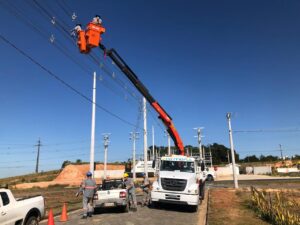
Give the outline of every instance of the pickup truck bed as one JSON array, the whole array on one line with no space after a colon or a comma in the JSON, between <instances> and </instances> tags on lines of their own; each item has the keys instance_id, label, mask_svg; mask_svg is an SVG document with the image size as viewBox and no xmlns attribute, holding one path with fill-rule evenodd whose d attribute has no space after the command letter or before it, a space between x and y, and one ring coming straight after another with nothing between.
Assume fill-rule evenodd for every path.
<instances>
[{"instance_id":1,"label":"pickup truck bed","mask_svg":"<svg viewBox=\"0 0 300 225\"><path fill-rule=\"evenodd\" d=\"M120 179L113 179L115 180L110 180L104 181L102 185L100 185L94 197L94 206L95 208L108 207L122 207L125 212L128 212L128 207L127 192L124 185L123 181Z\"/></svg>"}]
</instances>

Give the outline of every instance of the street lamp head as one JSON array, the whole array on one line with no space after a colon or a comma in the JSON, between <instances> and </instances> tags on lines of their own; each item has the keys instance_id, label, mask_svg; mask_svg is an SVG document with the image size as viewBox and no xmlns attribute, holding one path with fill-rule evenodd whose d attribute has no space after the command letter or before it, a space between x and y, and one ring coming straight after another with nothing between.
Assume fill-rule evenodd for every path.
<instances>
[{"instance_id":1,"label":"street lamp head","mask_svg":"<svg viewBox=\"0 0 300 225\"><path fill-rule=\"evenodd\" d=\"M226 118L229 119L231 118L231 113L229 111L226 115Z\"/></svg>"}]
</instances>

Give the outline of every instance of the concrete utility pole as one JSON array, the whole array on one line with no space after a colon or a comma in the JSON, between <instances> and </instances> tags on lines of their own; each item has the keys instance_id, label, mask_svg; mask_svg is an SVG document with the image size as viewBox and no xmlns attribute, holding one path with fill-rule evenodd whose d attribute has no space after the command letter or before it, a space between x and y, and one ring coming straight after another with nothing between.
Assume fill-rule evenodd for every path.
<instances>
[{"instance_id":1,"label":"concrete utility pole","mask_svg":"<svg viewBox=\"0 0 300 225\"><path fill-rule=\"evenodd\" d=\"M283 157L282 146L283 145L279 144L279 148L281 153L281 158L283 161Z\"/></svg>"},{"instance_id":2,"label":"concrete utility pole","mask_svg":"<svg viewBox=\"0 0 300 225\"><path fill-rule=\"evenodd\" d=\"M211 150L211 146L209 145L210 156L210 160L211 168L213 166L212 161L212 155Z\"/></svg>"},{"instance_id":3,"label":"concrete utility pole","mask_svg":"<svg viewBox=\"0 0 300 225\"><path fill-rule=\"evenodd\" d=\"M231 150L232 162L233 174L234 186L237 190L238 186L238 180L237 180L235 160L234 147L232 134L231 121L231 113L227 113L226 115L227 121L228 119L229 135Z\"/></svg>"},{"instance_id":4,"label":"concrete utility pole","mask_svg":"<svg viewBox=\"0 0 300 225\"><path fill-rule=\"evenodd\" d=\"M164 133L165 131L165 136L167 137L168 145L168 154L170 157L171 153L171 144L170 135L165 129Z\"/></svg>"},{"instance_id":5,"label":"concrete utility pole","mask_svg":"<svg viewBox=\"0 0 300 225\"><path fill-rule=\"evenodd\" d=\"M155 158L155 153L154 140L154 127L152 124L152 160L156 159Z\"/></svg>"},{"instance_id":6,"label":"concrete utility pole","mask_svg":"<svg viewBox=\"0 0 300 225\"><path fill-rule=\"evenodd\" d=\"M147 114L146 103L147 105L146 99L147 98L143 97L143 107L144 129L144 171L146 175L147 179L148 177L148 164L147 149L148 151L147 145L148 147L147 140Z\"/></svg>"},{"instance_id":7,"label":"concrete utility pole","mask_svg":"<svg viewBox=\"0 0 300 225\"><path fill-rule=\"evenodd\" d=\"M109 140L109 136L112 134L109 133L103 133L105 134L101 134L103 135L104 151L104 179L108 178L107 177L107 156L108 146L110 142Z\"/></svg>"},{"instance_id":8,"label":"concrete utility pole","mask_svg":"<svg viewBox=\"0 0 300 225\"><path fill-rule=\"evenodd\" d=\"M194 128L194 130L197 130L197 136L193 136L196 137L198 139L199 151L199 156L201 160L203 159L202 146L202 137L204 136L201 136L201 130L205 128L203 127L197 127L199 128Z\"/></svg>"},{"instance_id":9,"label":"concrete utility pole","mask_svg":"<svg viewBox=\"0 0 300 225\"><path fill-rule=\"evenodd\" d=\"M96 72L94 72L93 77L93 97L92 110L92 114L91 131L91 138L90 155L90 173L91 171L93 178L94 176L94 161L95 143L95 121L96 103Z\"/></svg>"},{"instance_id":10,"label":"concrete utility pole","mask_svg":"<svg viewBox=\"0 0 300 225\"><path fill-rule=\"evenodd\" d=\"M228 150L227 153L228 164L230 164L230 155Z\"/></svg>"},{"instance_id":11,"label":"concrete utility pole","mask_svg":"<svg viewBox=\"0 0 300 225\"><path fill-rule=\"evenodd\" d=\"M202 144L202 150L204 162L206 159L206 155L205 148Z\"/></svg>"},{"instance_id":12,"label":"concrete utility pole","mask_svg":"<svg viewBox=\"0 0 300 225\"><path fill-rule=\"evenodd\" d=\"M135 182L136 179L136 167L135 169L136 165L136 141L139 137L138 138L139 133L137 132L130 132L130 140L134 141L133 142L133 158L132 162L133 178Z\"/></svg>"},{"instance_id":13,"label":"concrete utility pole","mask_svg":"<svg viewBox=\"0 0 300 225\"><path fill-rule=\"evenodd\" d=\"M36 164L35 174L36 173L40 172L39 171L39 163L40 149L41 145L42 147L41 142L39 138L38 143L37 145L34 145L38 147L37 155Z\"/></svg>"}]
</instances>

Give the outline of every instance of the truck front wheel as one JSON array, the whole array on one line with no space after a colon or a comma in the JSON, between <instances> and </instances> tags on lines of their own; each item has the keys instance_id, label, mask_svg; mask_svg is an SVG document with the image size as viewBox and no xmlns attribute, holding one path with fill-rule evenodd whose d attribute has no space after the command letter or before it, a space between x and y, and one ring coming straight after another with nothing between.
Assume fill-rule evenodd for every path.
<instances>
[{"instance_id":1,"label":"truck front wheel","mask_svg":"<svg viewBox=\"0 0 300 225\"><path fill-rule=\"evenodd\" d=\"M129 211L129 204L125 204L127 205L123 206L123 211L124 213L128 213Z\"/></svg>"},{"instance_id":2,"label":"truck front wheel","mask_svg":"<svg viewBox=\"0 0 300 225\"><path fill-rule=\"evenodd\" d=\"M200 188L199 195L201 196L199 196L201 200L204 200L205 190L205 182L203 183L201 183Z\"/></svg>"},{"instance_id":3,"label":"truck front wheel","mask_svg":"<svg viewBox=\"0 0 300 225\"><path fill-rule=\"evenodd\" d=\"M197 212L198 210L198 205L192 205L191 207L190 205L191 212Z\"/></svg>"},{"instance_id":4,"label":"truck front wheel","mask_svg":"<svg viewBox=\"0 0 300 225\"><path fill-rule=\"evenodd\" d=\"M38 225L39 223L38 218L34 216L30 216L32 217L29 217L25 224L26 225Z\"/></svg>"}]
</instances>

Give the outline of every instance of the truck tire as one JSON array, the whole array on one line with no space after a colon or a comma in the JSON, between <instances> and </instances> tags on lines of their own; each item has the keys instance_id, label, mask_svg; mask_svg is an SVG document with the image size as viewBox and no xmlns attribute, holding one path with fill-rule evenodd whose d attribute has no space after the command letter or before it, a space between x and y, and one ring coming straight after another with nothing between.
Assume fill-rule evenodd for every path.
<instances>
[{"instance_id":1,"label":"truck tire","mask_svg":"<svg viewBox=\"0 0 300 225\"><path fill-rule=\"evenodd\" d=\"M198 210L198 205L194 205L190 206L191 213L192 212L197 212Z\"/></svg>"},{"instance_id":2,"label":"truck tire","mask_svg":"<svg viewBox=\"0 0 300 225\"><path fill-rule=\"evenodd\" d=\"M159 203L155 201L151 201L151 205L150 203L151 208L158 208L159 207Z\"/></svg>"},{"instance_id":3,"label":"truck tire","mask_svg":"<svg viewBox=\"0 0 300 225\"><path fill-rule=\"evenodd\" d=\"M200 200L204 200L205 194L205 182L200 185L200 190L199 192L200 196Z\"/></svg>"},{"instance_id":4,"label":"truck tire","mask_svg":"<svg viewBox=\"0 0 300 225\"><path fill-rule=\"evenodd\" d=\"M30 216L27 221L26 221L24 225L38 225L39 223L39 222L38 218L34 216Z\"/></svg>"},{"instance_id":5,"label":"truck tire","mask_svg":"<svg viewBox=\"0 0 300 225\"><path fill-rule=\"evenodd\" d=\"M214 180L213 176L209 174L206 179L208 181L214 181Z\"/></svg>"},{"instance_id":6,"label":"truck tire","mask_svg":"<svg viewBox=\"0 0 300 225\"><path fill-rule=\"evenodd\" d=\"M129 211L129 205L127 203L126 206L123 206L123 211L124 213L128 213Z\"/></svg>"}]
</instances>

